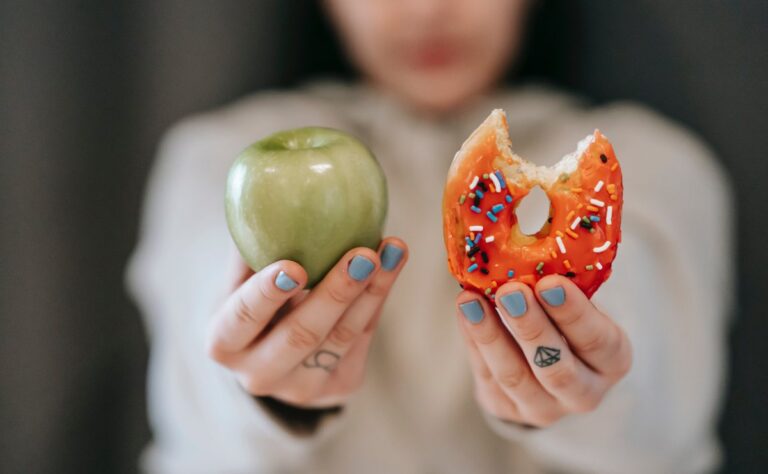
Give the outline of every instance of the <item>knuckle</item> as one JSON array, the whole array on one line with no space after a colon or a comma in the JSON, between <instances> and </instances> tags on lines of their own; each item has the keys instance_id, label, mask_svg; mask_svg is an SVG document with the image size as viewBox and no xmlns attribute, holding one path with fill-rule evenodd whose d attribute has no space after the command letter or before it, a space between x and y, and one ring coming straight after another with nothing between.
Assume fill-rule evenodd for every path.
<instances>
[{"instance_id":1,"label":"knuckle","mask_svg":"<svg viewBox=\"0 0 768 474\"><path fill-rule=\"evenodd\" d=\"M234 309L234 314L236 318L240 323L247 324L254 324L258 322L254 314L255 314L253 310L243 297L241 295L236 298Z\"/></svg>"},{"instance_id":2,"label":"knuckle","mask_svg":"<svg viewBox=\"0 0 768 474\"><path fill-rule=\"evenodd\" d=\"M331 332L328 336L328 341L337 346L345 347L351 344L358 335L358 332L351 328L343 324L339 323L333 328Z\"/></svg>"},{"instance_id":3,"label":"knuckle","mask_svg":"<svg viewBox=\"0 0 768 474\"><path fill-rule=\"evenodd\" d=\"M591 339L580 345L578 349L581 354L600 353L600 358L610 362L606 374L612 377L620 378L627 374L631 367L632 363L631 349L628 340L619 326L614 326L609 330L599 332Z\"/></svg>"},{"instance_id":4,"label":"knuckle","mask_svg":"<svg viewBox=\"0 0 768 474\"><path fill-rule=\"evenodd\" d=\"M540 338L543 334L546 328L546 326L540 321L529 324L524 324L519 326L516 331L516 336L520 341L525 342L531 342L536 340Z\"/></svg>"},{"instance_id":5,"label":"knuckle","mask_svg":"<svg viewBox=\"0 0 768 474\"><path fill-rule=\"evenodd\" d=\"M579 323L583 318L586 312L586 308L582 305L573 309L569 314L563 315L559 318L557 318L558 326L565 327L573 325Z\"/></svg>"},{"instance_id":6,"label":"knuckle","mask_svg":"<svg viewBox=\"0 0 768 474\"><path fill-rule=\"evenodd\" d=\"M484 364L477 368L477 374L480 379L484 382L490 382L494 380L494 376L493 375L489 368Z\"/></svg>"},{"instance_id":7,"label":"knuckle","mask_svg":"<svg viewBox=\"0 0 768 474\"><path fill-rule=\"evenodd\" d=\"M263 300L268 301L274 303L278 303L282 302L285 298L281 298L272 285L267 284L265 279L261 279L256 286L260 296Z\"/></svg>"},{"instance_id":8,"label":"knuckle","mask_svg":"<svg viewBox=\"0 0 768 474\"><path fill-rule=\"evenodd\" d=\"M308 328L299 319L293 319L289 324L288 331L287 344L295 349L306 350L316 347L320 342L320 335Z\"/></svg>"},{"instance_id":9,"label":"knuckle","mask_svg":"<svg viewBox=\"0 0 768 474\"><path fill-rule=\"evenodd\" d=\"M596 331L592 338L586 340L579 348L581 352L586 353L594 353L595 351L602 350L607 348L609 339L608 334L604 331Z\"/></svg>"},{"instance_id":10,"label":"knuckle","mask_svg":"<svg viewBox=\"0 0 768 474\"><path fill-rule=\"evenodd\" d=\"M547 372L544 377L549 385L555 390L563 390L576 383L578 376L575 368L571 363Z\"/></svg>"},{"instance_id":11,"label":"knuckle","mask_svg":"<svg viewBox=\"0 0 768 474\"><path fill-rule=\"evenodd\" d=\"M327 294L330 299L334 302L340 305L345 306L349 305L354 298L350 286L339 280L339 281L329 286L327 290Z\"/></svg>"},{"instance_id":12,"label":"knuckle","mask_svg":"<svg viewBox=\"0 0 768 474\"><path fill-rule=\"evenodd\" d=\"M473 333L472 337L475 342L480 345L489 345L493 343L501 336L501 332L496 328L492 326L487 326L485 330L481 330Z\"/></svg>"},{"instance_id":13,"label":"knuckle","mask_svg":"<svg viewBox=\"0 0 768 474\"><path fill-rule=\"evenodd\" d=\"M389 285L381 281L374 280L367 286L365 291L369 294L378 297L383 297L387 295L389 291Z\"/></svg>"},{"instance_id":14,"label":"knuckle","mask_svg":"<svg viewBox=\"0 0 768 474\"><path fill-rule=\"evenodd\" d=\"M623 344L624 339L623 335L621 331L617 326L613 326L613 328L608 335L606 335L603 344L606 353L609 359L612 358L616 358L620 357L623 349L624 343Z\"/></svg>"},{"instance_id":15,"label":"knuckle","mask_svg":"<svg viewBox=\"0 0 768 474\"><path fill-rule=\"evenodd\" d=\"M525 372L519 368L514 368L503 372L498 376L497 381L499 385L503 388L510 389L515 389L521 385L525 378Z\"/></svg>"}]
</instances>

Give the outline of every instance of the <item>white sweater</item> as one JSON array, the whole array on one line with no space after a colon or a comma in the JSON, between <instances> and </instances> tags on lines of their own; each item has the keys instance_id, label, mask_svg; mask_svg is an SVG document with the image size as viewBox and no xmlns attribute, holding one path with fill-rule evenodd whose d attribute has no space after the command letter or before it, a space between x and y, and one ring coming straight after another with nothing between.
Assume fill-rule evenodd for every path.
<instances>
[{"instance_id":1,"label":"white sweater","mask_svg":"<svg viewBox=\"0 0 768 474\"><path fill-rule=\"evenodd\" d=\"M641 106L622 102L591 109L572 97L541 87L525 87L486 96L450 118L434 119L411 113L395 101L362 86L319 84L294 92L261 93L224 108L185 120L166 134L149 184L140 241L128 269L128 286L143 312L152 347L149 374L149 409L154 438L141 461L146 471L168 473L328 472L475 473L565 471L569 472L674 473L709 471L717 466L721 455L714 430L724 382L726 321L731 308L731 258L732 211L728 183L709 151L684 129ZM485 417L474 401L466 354L456 325L454 299L460 288L448 273L441 232L441 196L447 169L462 140L496 107L507 110L514 151L538 164L551 164L575 148L578 141L598 127L610 138L623 167L625 187L623 236L612 276L593 300L625 328L634 345L634 367L628 376L611 390L595 412L571 416L546 429L526 430ZM207 358L203 346L206 323L227 292L228 265L235 250L225 223L223 204L226 172L238 152L254 141L280 129L319 124L349 131L367 143L377 156L388 178L390 205L386 234L400 236L410 245L411 257L389 298L372 348L365 385L340 414L328 417L313 436L298 437L287 430L239 387L232 374Z\"/></svg>"}]
</instances>

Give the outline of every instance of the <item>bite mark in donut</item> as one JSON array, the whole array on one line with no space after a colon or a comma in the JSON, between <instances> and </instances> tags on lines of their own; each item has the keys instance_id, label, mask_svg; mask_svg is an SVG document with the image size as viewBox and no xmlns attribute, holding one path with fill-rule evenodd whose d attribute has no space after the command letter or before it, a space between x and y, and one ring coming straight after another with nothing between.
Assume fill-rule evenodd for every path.
<instances>
[{"instance_id":1,"label":"bite mark in donut","mask_svg":"<svg viewBox=\"0 0 768 474\"><path fill-rule=\"evenodd\" d=\"M463 288L477 290L493 300L497 287L509 280L517 280L532 286L543 276L555 273L567 276L590 297L611 274L612 265L621 236L621 215L623 192L621 169L609 140L597 130L579 143L576 151L568 155L551 167L539 167L512 153L506 117L503 111L495 109L464 143L453 159L443 195L443 228L449 268ZM526 235L519 228L515 209L536 184L544 190L550 201L549 217L540 230L532 235Z\"/></svg>"}]
</instances>

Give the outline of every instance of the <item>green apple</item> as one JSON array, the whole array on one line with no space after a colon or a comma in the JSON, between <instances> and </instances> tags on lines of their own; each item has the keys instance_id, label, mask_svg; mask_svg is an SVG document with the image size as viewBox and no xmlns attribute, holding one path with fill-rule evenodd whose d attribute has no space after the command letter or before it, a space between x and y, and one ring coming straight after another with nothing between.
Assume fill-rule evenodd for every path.
<instances>
[{"instance_id":1,"label":"green apple","mask_svg":"<svg viewBox=\"0 0 768 474\"><path fill-rule=\"evenodd\" d=\"M370 150L357 139L343 132L328 128L309 127L279 132L254 143L237 157L229 172L226 190L226 214L229 230L244 260L256 272L276 260L287 259L300 263L308 273L308 287L314 286L349 249L360 246L376 249L380 241L387 210L387 189L384 174Z\"/></svg>"}]
</instances>

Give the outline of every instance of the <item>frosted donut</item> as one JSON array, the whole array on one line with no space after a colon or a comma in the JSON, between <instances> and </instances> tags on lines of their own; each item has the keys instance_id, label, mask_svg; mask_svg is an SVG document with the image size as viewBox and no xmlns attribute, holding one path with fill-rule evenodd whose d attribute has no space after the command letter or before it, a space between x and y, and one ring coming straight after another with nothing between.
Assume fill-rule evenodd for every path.
<instances>
[{"instance_id":1,"label":"frosted donut","mask_svg":"<svg viewBox=\"0 0 768 474\"><path fill-rule=\"evenodd\" d=\"M471 135L456 154L449 169L443 197L443 230L450 271L464 288L478 291L493 299L497 287L510 280L517 280L532 286L546 274L560 274L570 278L589 298L611 274L612 265L621 236L620 226L623 194L622 173L611 143L597 130L578 143L577 150L550 167L540 167L524 160L512 152L505 112L497 108ZM549 217L541 229L533 235L526 235L519 228L515 209L536 184L544 190L550 201Z\"/></svg>"}]
</instances>

